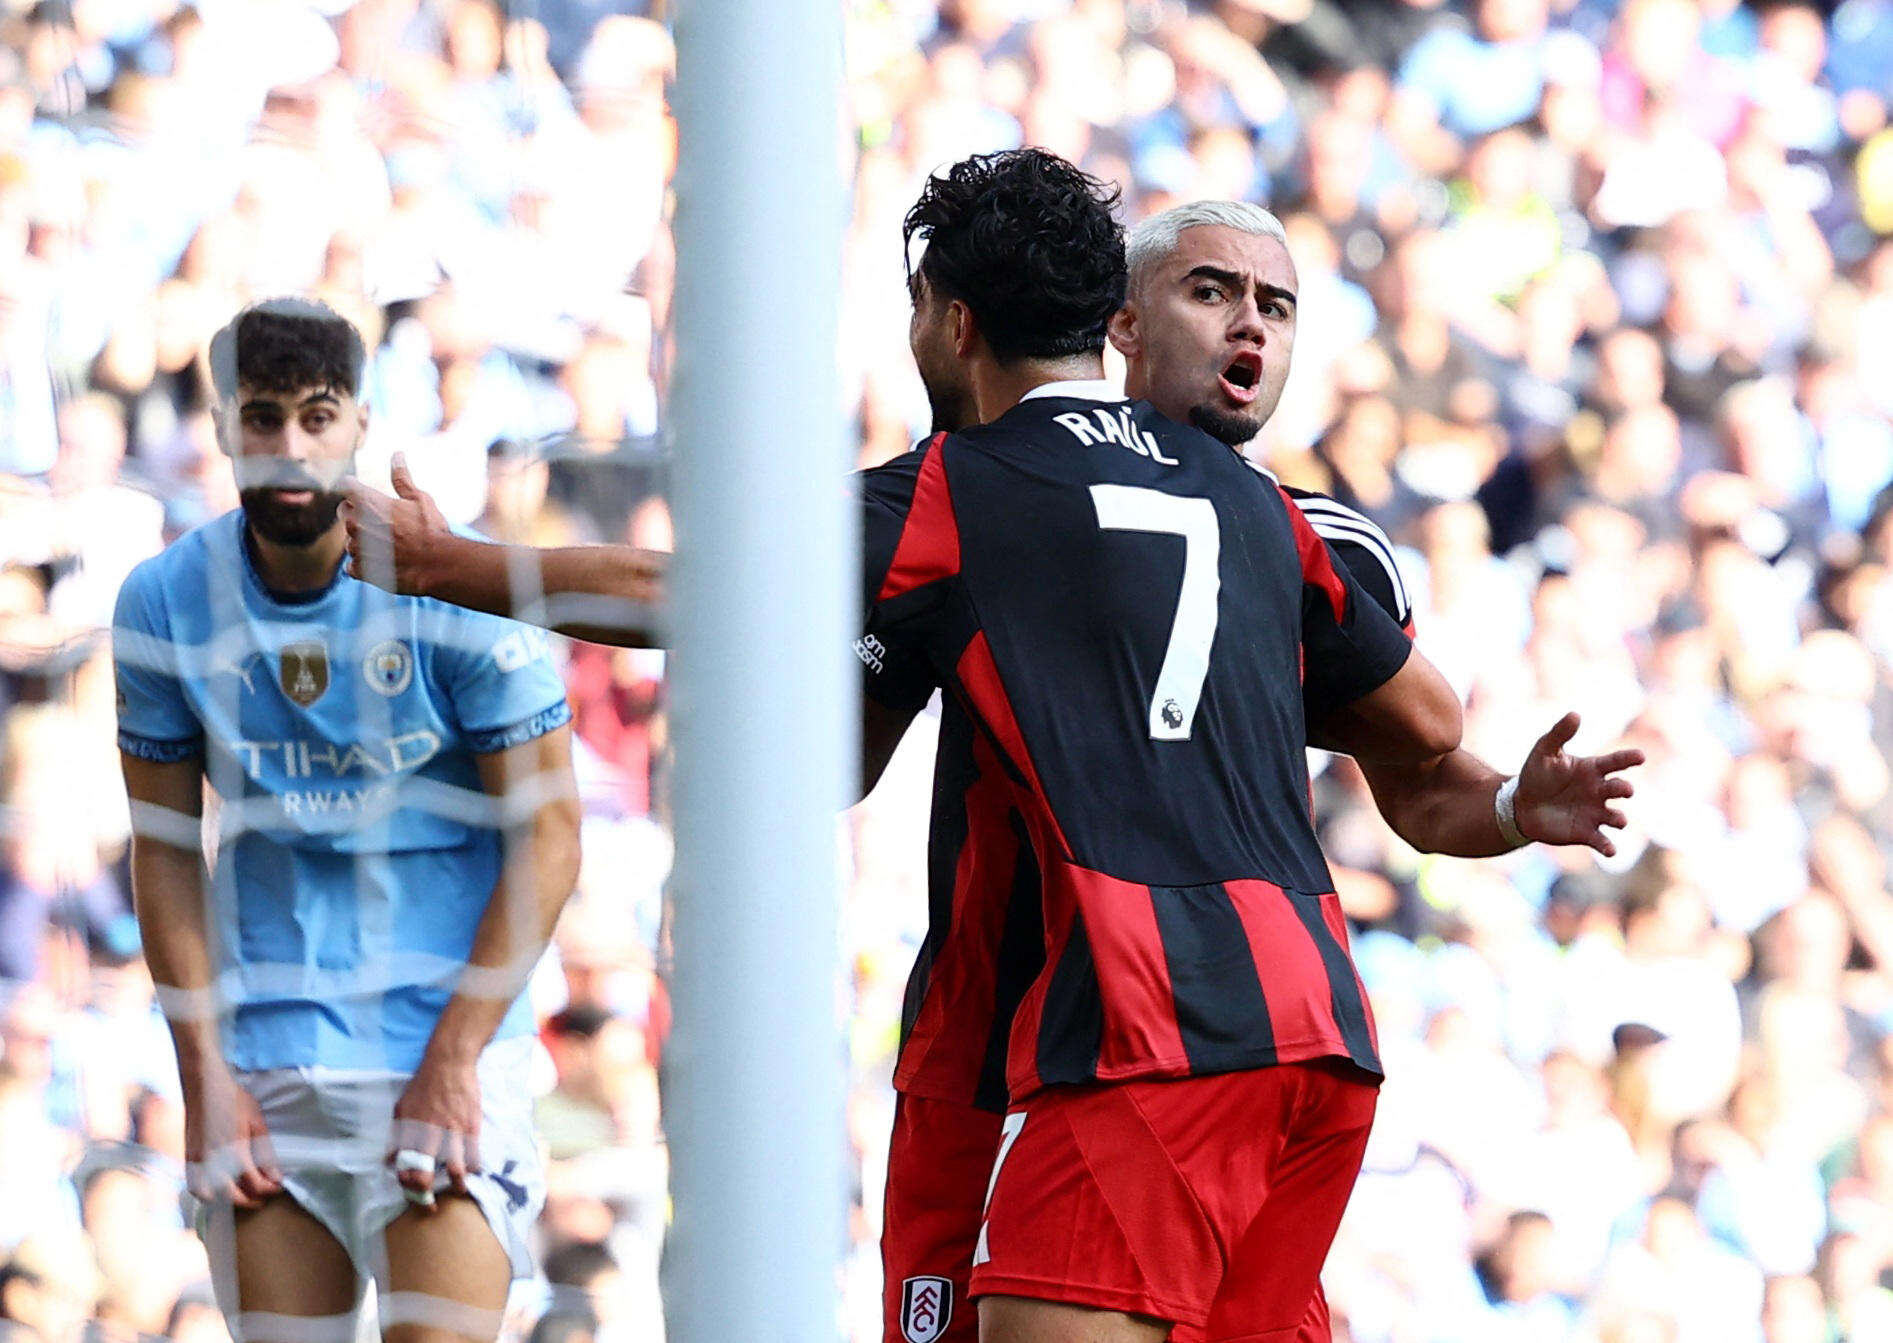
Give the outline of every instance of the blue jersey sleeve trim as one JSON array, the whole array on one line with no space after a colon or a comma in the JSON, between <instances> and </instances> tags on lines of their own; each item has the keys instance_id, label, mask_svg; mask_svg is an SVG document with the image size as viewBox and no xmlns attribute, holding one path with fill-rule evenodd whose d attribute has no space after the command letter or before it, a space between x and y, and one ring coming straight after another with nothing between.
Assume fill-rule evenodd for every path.
<instances>
[{"instance_id":1,"label":"blue jersey sleeve trim","mask_svg":"<svg viewBox=\"0 0 1893 1343\"><path fill-rule=\"evenodd\" d=\"M475 754L492 754L512 748L543 736L569 723L573 717L568 701L562 700L556 704L526 719L506 727L466 734L468 748Z\"/></svg>"},{"instance_id":2,"label":"blue jersey sleeve trim","mask_svg":"<svg viewBox=\"0 0 1893 1343\"><path fill-rule=\"evenodd\" d=\"M149 738L121 729L117 735L118 747L126 754L138 759L161 764L175 763L202 754L203 747L201 738L168 741Z\"/></svg>"}]
</instances>

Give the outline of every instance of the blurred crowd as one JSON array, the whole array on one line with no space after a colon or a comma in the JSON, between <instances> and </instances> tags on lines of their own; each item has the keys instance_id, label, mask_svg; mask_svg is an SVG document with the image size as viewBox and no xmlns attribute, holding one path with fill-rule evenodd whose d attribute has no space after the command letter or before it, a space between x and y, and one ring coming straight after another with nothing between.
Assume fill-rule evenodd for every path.
<instances>
[{"instance_id":1,"label":"blurred crowd","mask_svg":"<svg viewBox=\"0 0 1893 1343\"><path fill-rule=\"evenodd\" d=\"M1378 1016L1389 1078L1367 1167L1328 1268L1339 1338L1375 1343L1872 1343L1893 1325L1893 195L1893 0L1760 4L1720 0L846 0L853 165L840 358L865 465L904 451L927 417L908 356L899 221L927 171L967 153L1036 142L1123 186L1126 220L1201 196L1257 200L1284 216L1302 290L1296 372L1255 459L1368 513L1399 543L1422 645L1468 701L1468 745L1506 767L1567 707L1584 713L1581 750L1630 741L1650 753L1618 858L1533 850L1478 865L1413 855L1387 832L1348 762L1318 760L1317 812ZM183 1134L175 1074L130 915L105 626L129 567L236 501L212 420L201 347L242 302L287 291L322 296L369 337L367 477L401 449L452 518L504 540L670 542L665 404L672 295L673 49L661 0L0 0L0 1343L224 1343L200 1248L179 1210ZM552 1171L539 1285L520 1294L510 1330L549 1343L659 1339L657 1268L667 1214L662 1113L666 736L663 656L564 645L588 821L581 886L531 992L543 1023L539 1113ZM874 796L848 816L854 1198L844 1335L878 1337L878 1219L901 991L923 928L928 748L923 724Z\"/></svg>"}]
</instances>

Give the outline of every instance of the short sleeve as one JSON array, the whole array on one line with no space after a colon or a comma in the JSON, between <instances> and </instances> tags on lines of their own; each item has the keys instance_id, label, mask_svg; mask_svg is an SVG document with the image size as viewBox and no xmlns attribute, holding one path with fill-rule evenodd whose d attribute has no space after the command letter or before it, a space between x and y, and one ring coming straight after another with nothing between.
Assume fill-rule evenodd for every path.
<instances>
[{"instance_id":1,"label":"short sleeve","mask_svg":"<svg viewBox=\"0 0 1893 1343\"><path fill-rule=\"evenodd\" d=\"M204 730L183 689L181 652L171 636L168 618L157 596L149 565L141 565L127 578L118 595L113 616L113 655L118 721L118 744L127 755L157 763L171 763L202 754Z\"/></svg>"},{"instance_id":2,"label":"short sleeve","mask_svg":"<svg viewBox=\"0 0 1893 1343\"><path fill-rule=\"evenodd\" d=\"M876 702L897 712L912 713L924 705L940 682L925 651L929 618L945 597L940 584L958 572L957 537L947 546L940 527L951 522L939 454L943 435L923 447L855 477L862 513L863 579L863 631L853 647L864 668L863 692Z\"/></svg>"},{"instance_id":3,"label":"short sleeve","mask_svg":"<svg viewBox=\"0 0 1893 1343\"><path fill-rule=\"evenodd\" d=\"M1310 722L1379 688L1401 669L1411 652L1410 639L1381 604L1375 601L1292 501L1283 497L1295 535L1303 582L1302 631L1305 712Z\"/></svg>"},{"instance_id":4,"label":"short sleeve","mask_svg":"<svg viewBox=\"0 0 1893 1343\"><path fill-rule=\"evenodd\" d=\"M435 678L449 703L469 749L479 755L507 750L544 735L572 721L564 685L552 660L549 636L542 630L513 621L437 607L433 644Z\"/></svg>"},{"instance_id":5,"label":"short sleeve","mask_svg":"<svg viewBox=\"0 0 1893 1343\"><path fill-rule=\"evenodd\" d=\"M1283 492L1299 507L1318 535L1327 542L1350 576L1411 636L1413 627L1413 611L1409 593L1394 554L1393 544L1381 528L1364 515L1328 497L1284 487Z\"/></svg>"}]
</instances>

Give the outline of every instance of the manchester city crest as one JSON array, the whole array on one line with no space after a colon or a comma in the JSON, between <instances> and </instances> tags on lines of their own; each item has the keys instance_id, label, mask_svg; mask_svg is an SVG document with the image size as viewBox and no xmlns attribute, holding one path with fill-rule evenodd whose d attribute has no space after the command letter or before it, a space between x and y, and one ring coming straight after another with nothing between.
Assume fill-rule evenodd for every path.
<instances>
[{"instance_id":1,"label":"manchester city crest","mask_svg":"<svg viewBox=\"0 0 1893 1343\"><path fill-rule=\"evenodd\" d=\"M330 670L325 646L319 640L284 645L279 654L279 684L286 695L298 706L307 708L317 701L329 687Z\"/></svg>"},{"instance_id":2,"label":"manchester city crest","mask_svg":"<svg viewBox=\"0 0 1893 1343\"><path fill-rule=\"evenodd\" d=\"M370 649L362 664L363 675L370 688L382 695L390 698L401 694L411 683L413 672L413 657L406 643L400 640L391 639L380 642Z\"/></svg>"}]
</instances>

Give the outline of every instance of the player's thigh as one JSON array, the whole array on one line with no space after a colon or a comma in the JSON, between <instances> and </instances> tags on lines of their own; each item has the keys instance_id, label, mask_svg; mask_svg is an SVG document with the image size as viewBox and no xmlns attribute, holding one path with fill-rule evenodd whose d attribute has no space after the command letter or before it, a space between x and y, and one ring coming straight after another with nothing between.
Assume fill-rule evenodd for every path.
<instances>
[{"instance_id":1,"label":"player's thigh","mask_svg":"<svg viewBox=\"0 0 1893 1343\"><path fill-rule=\"evenodd\" d=\"M286 1194L278 1194L256 1209L244 1210L221 1204L205 1209L203 1230L220 1304L228 1316L241 1315L245 1343L349 1343L361 1288L359 1274L345 1249L322 1223ZM286 1318L292 1322L280 1328L276 1321Z\"/></svg>"},{"instance_id":2,"label":"player's thigh","mask_svg":"<svg viewBox=\"0 0 1893 1343\"><path fill-rule=\"evenodd\" d=\"M990 1294L979 1299L979 1343L1160 1343L1170 1335L1171 1322L1125 1313L1051 1301Z\"/></svg>"},{"instance_id":3,"label":"player's thigh","mask_svg":"<svg viewBox=\"0 0 1893 1343\"><path fill-rule=\"evenodd\" d=\"M512 1279L512 1262L479 1205L470 1197L444 1192L432 1208L409 1208L385 1227L388 1285L379 1302L384 1337L391 1343L490 1343L498 1336Z\"/></svg>"},{"instance_id":4,"label":"player's thigh","mask_svg":"<svg viewBox=\"0 0 1893 1343\"><path fill-rule=\"evenodd\" d=\"M1339 1064L1303 1064L1304 1115L1281 1152L1262 1208L1231 1251L1227 1272L1201 1337L1208 1343L1324 1343L1331 1333L1319 1276L1347 1205L1364 1156L1377 1098L1377 1085Z\"/></svg>"},{"instance_id":5,"label":"player's thigh","mask_svg":"<svg viewBox=\"0 0 1893 1343\"><path fill-rule=\"evenodd\" d=\"M972 1263L983 1212L985 1193L1001 1138L1002 1116L968 1105L902 1094L897 1096L895 1122L889 1150L882 1238L885 1343L975 1343L978 1317L969 1297Z\"/></svg>"},{"instance_id":6,"label":"player's thigh","mask_svg":"<svg viewBox=\"0 0 1893 1343\"><path fill-rule=\"evenodd\" d=\"M1249 1180L1239 1161L1247 1135L1260 1128L1251 1084L1240 1078L1208 1077L1048 1088L1009 1115L972 1277L975 1295L1017 1297L1200 1327L1207 1321L1224 1275L1225 1253L1261 1203L1262 1159L1251 1160L1261 1175Z\"/></svg>"}]
</instances>

